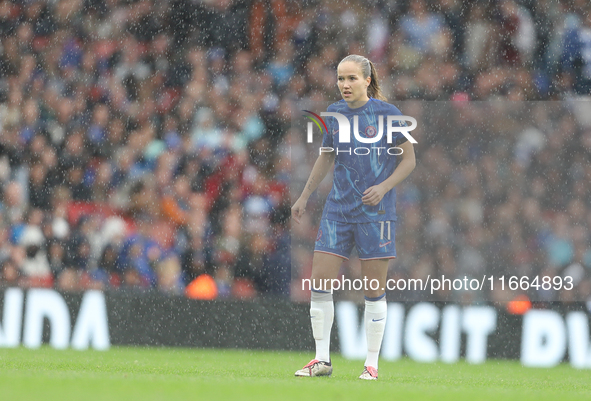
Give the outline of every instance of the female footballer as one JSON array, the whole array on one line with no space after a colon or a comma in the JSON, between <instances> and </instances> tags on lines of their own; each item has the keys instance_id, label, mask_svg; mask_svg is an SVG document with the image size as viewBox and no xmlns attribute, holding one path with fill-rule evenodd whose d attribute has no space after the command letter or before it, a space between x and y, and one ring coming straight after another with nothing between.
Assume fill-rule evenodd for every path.
<instances>
[{"instance_id":1,"label":"female footballer","mask_svg":"<svg viewBox=\"0 0 591 401\"><path fill-rule=\"evenodd\" d=\"M367 356L360 379L376 380L378 376L378 357L386 324L387 308L385 293L388 265L388 260L395 257L396 186L410 174L416 165L413 145L399 132L393 133L391 143L387 142L386 128L387 116L398 116L402 114L398 108L386 102L381 90L373 63L363 56L349 55L340 62L337 68L337 84L343 99L329 106L327 111L340 113L349 119L351 130L355 128L353 117L357 116L359 138L352 134L349 143L339 143L337 118L326 117L328 131L323 136L323 148L335 150L321 153L313 166L310 176L301 195L291 208L293 219L298 223L305 212L307 201L334 164L333 186L325 204L315 245L311 278L312 286L310 312L312 330L316 346L316 357L294 375L299 376L330 376L333 370L329 354L331 329L333 324L334 308L331 288L327 288L322 284L336 278L343 260L348 258L354 244L360 260L364 282L375 284L364 289L365 301L364 317L367 342ZM381 141L370 144L362 138L372 138L379 134L378 129L383 129Z\"/></svg>"}]
</instances>

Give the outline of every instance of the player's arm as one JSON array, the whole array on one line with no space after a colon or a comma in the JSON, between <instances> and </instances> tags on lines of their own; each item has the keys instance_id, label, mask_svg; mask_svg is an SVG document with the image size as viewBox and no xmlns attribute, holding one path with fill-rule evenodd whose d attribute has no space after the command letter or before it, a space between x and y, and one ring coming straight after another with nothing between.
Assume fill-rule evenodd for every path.
<instances>
[{"instance_id":1,"label":"player's arm","mask_svg":"<svg viewBox=\"0 0 591 401\"><path fill-rule=\"evenodd\" d=\"M416 161L413 144L409 141L407 141L397 146L403 150L403 152L400 157L402 158L395 170L389 177L380 184L367 188L364 192L362 199L363 204L374 206L379 204L385 194L401 182L412 172L416 165Z\"/></svg>"},{"instance_id":2,"label":"player's arm","mask_svg":"<svg viewBox=\"0 0 591 401\"><path fill-rule=\"evenodd\" d=\"M318 187L333 166L335 159L335 152L327 152L325 153L321 153L317 159L313 167L308 180L301 195L291 208L292 216L297 223L300 223L300 219L304 213L307 202L310 196Z\"/></svg>"}]
</instances>

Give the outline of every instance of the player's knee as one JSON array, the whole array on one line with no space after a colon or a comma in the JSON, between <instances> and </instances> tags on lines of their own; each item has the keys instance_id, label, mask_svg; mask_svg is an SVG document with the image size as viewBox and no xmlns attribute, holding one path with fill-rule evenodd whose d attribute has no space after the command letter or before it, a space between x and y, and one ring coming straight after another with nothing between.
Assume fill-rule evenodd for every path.
<instances>
[{"instance_id":1,"label":"player's knee","mask_svg":"<svg viewBox=\"0 0 591 401\"><path fill-rule=\"evenodd\" d=\"M312 274L311 279L310 277L311 285L311 289L313 290L326 292L330 292L331 288L331 278L321 274Z\"/></svg>"},{"instance_id":2,"label":"player's knee","mask_svg":"<svg viewBox=\"0 0 591 401\"><path fill-rule=\"evenodd\" d=\"M364 290L364 294L366 298L372 299L380 296L384 294L386 289L384 284L379 280L374 278L374 279L369 278L365 281Z\"/></svg>"}]
</instances>

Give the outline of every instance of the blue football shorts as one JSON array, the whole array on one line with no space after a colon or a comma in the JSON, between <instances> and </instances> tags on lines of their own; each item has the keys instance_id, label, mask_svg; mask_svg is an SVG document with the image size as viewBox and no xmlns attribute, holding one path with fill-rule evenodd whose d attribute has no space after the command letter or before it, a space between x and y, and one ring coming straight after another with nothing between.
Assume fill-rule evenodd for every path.
<instances>
[{"instance_id":1,"label":"blue football shorts","mask_svg":"<svg viewBox=\"0 0 591 401\"><path fill-rule=\"evenodd\" d=\"M314 252L321 252L335 255L348 260L354 245L356 247L358 255L361 260L381 259L396 258L395 241L395 221L385 221L366 223L350 223L321 219L320 225L315 244Z\"/></svg>"}]
</instances>

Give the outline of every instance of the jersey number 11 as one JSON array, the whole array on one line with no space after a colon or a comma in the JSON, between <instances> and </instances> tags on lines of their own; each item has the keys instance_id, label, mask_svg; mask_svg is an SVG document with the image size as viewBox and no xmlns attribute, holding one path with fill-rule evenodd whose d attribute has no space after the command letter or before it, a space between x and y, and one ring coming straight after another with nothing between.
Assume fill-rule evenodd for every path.
<instances>
[{"instance_id":1,"label":"jersey number 11","mask_svg":"<svg viewBox=\"0 0 591 401\"><path fill-rule=\"evenodd\" d=\"M387 237L386 239L390 240L391 238L391 222L389 221L381 221L380 224L380 240L383 240L384 238L384 234L385 222L387 225Z\"/></svg>"}]
</instances>

